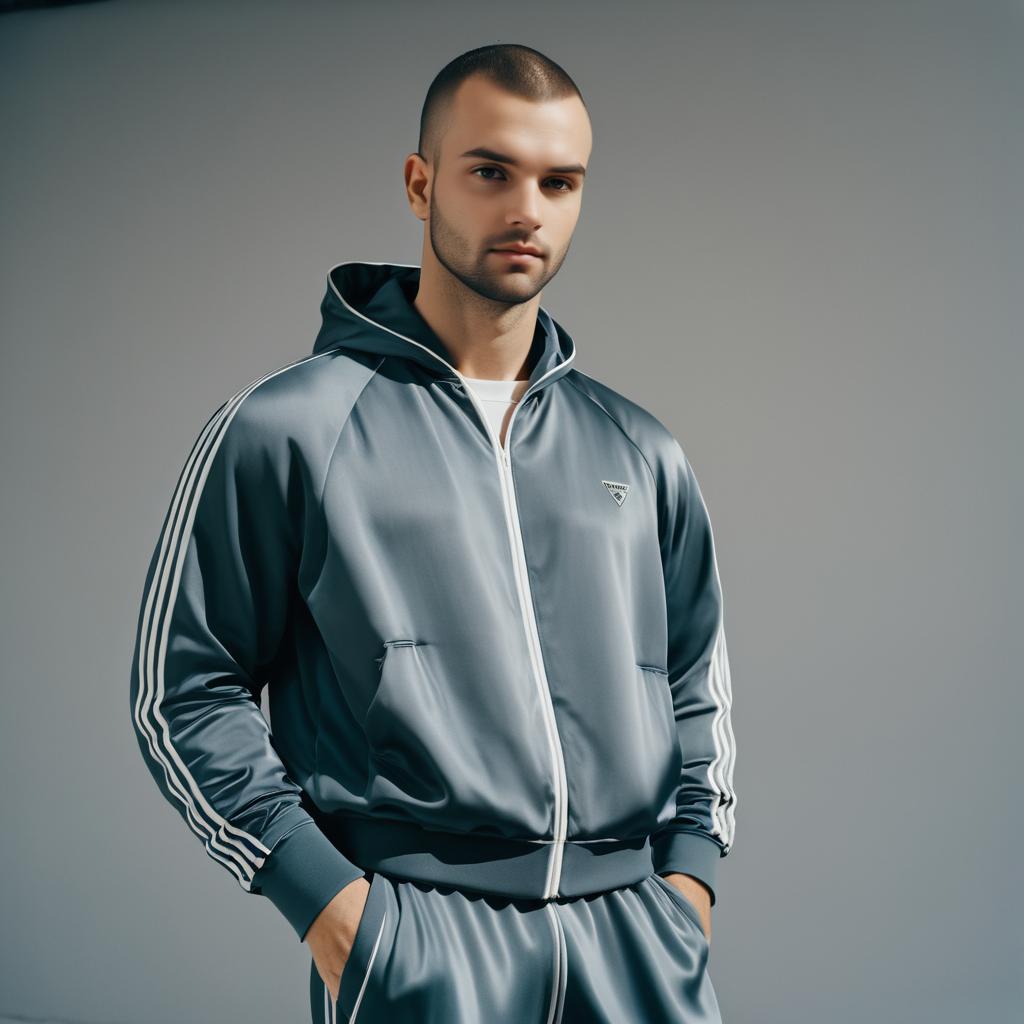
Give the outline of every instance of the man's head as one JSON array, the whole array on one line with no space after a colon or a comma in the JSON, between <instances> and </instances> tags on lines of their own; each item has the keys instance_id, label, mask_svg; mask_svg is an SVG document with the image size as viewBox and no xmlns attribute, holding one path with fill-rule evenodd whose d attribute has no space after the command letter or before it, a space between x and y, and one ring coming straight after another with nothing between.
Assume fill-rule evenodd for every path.
<instances>
[{"instance_id":1,"label":"man's head","mask_svg":"<svg viewBox=\"0 0 1024 1024\"><path fill-rule=\"evenodd\" d=\"M454 59L439 72L429 88L421 114L418 150L405 159L407 195L417 217L426 222L432 254L443 267L475 293L499 303L518 304L534 298L559 269L566 255L579 215L585 170L593 143L588 112L576 85L561 67L532 48L513 43L476 48ZM540 257L512 257L494 250L518 245L536 247Z\"/></svg>"}]
</instances>

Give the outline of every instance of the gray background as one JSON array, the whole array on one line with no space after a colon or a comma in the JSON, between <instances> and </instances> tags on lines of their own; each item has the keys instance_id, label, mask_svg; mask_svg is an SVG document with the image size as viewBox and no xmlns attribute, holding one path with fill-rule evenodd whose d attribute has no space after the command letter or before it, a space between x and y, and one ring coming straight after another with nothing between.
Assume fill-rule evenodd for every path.
<instances>
[{"instance_id":1,"label":"gray background","mask_svg":"<svg viewBox=\"0 0 1024 1024\"><path fill-rule=\"evenodd\" d=\"M2 327L3 697L3 945L0 1010L17 1020L275 1022L307 1020L308 951L266 899L247 896L163 801L142 762L129 721L128 668L145 570L180 466L209 413L247 382L310 351L328 268L345 259L419 263L421 225L406 207L401 176L428 81L449 58L482 42L527 42L556 59L575 77L592 111L596 145L570 258L541 301L576 337L579 366L648 407L682 440L712 513L726 604L738 749L736 846L722 865L710 966L726 1023L1010 1021L1024 1008L1021 884L1021 541L1022 104L1024 21L1021 3L763 2L601 3L102 3L0 18Z\"/></svg>"}]
</instances>

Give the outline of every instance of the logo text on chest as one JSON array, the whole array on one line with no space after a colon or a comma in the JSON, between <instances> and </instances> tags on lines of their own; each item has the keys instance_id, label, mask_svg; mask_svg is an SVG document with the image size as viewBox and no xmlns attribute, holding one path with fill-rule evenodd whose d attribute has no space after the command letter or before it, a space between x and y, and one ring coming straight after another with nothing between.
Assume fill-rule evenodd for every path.
<instances>
[{"instance_id":1,"label":"logo text on chest","mask_svg":"<svg viewBox=\"0 0 1024 1024\"><path fill-rule=\"evenodd\" d=\"M607 480L602 480L602 482L618 506L621 507L627 496L629 489L629 485L624 483Z\"/></svg>"}]
</instances>

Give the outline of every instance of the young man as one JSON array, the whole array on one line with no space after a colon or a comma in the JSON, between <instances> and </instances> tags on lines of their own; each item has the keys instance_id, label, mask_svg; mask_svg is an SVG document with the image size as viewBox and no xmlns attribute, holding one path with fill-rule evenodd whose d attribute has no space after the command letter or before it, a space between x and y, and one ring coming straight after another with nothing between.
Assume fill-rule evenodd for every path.
<instances>
[{"instance_id":1,"label":"young man","mask_svg":"<svg viewBox=\"0 0 1024 1024\"><path fill-rule=\"evenodd\" d=\"M133 721L144 757L164 795L245 891L267 895L310 949L312 1020L526 1024L721 1020L707 965L717 862L732 847L736 803L730 678L712 530L694 473L678 442L652 414L576 368L573 338L539 304L542 290L564 261L577 220L592 141L589 117L577 87L559 66L529 47L497 44L467 52L441 70L424 100L418 149L404 163L408 202L425 227L421 266L348 261L331 269L313 353L254 381L220 406L201 431L180 478L147 574L131 683ZM269 685L273 738L258 705Z\"/></svg>"}]
</instances>

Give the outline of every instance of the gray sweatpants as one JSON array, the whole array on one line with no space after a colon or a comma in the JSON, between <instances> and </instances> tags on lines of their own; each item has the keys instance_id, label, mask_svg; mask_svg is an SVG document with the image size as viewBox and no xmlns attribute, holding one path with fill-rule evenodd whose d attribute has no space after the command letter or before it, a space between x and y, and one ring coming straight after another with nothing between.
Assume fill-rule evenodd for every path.
<instances>
[{"instance_id":1,"label":"gray sweatpants","mask_svg":"<svg viewBox=\"0 0 1024 1024\"><path fill-rule=\"evenodd\" d=\"M720 1024L721 1018L708 967L709 949L695 907L670 883L654 873L637 883L584 896L551 900L507 898L395 878L377 872L372 875L366 906L342 975L338 1002L334 1002L311 959L310 989L312 1024L585 1024Z\"/></svg>"}]
</instances>

